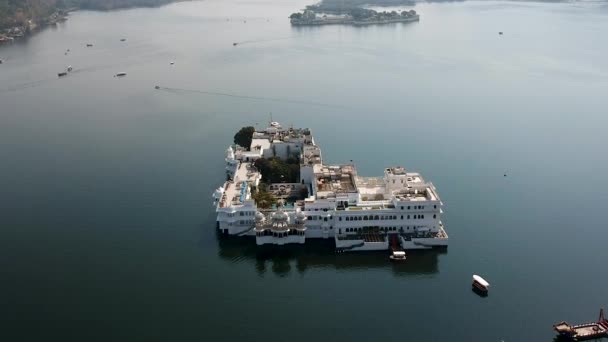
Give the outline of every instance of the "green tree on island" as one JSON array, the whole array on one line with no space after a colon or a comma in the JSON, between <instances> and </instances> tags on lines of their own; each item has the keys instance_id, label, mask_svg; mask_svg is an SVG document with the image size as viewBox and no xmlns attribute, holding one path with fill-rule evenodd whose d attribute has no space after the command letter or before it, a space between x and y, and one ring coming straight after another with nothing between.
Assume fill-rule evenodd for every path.
<instances>
[{"instance_id":1,"label":"green tree on island","mask_svg":"<svg viewBox=\"0 0 608 342\"><path fill-rule=\"evenodd\" d=\"M291 157L284 161L276 157L272 157L267 159L263 158L257 159L254 163L255 167L259 170L262 176L262 180L267 183L297 183L300 175L300 167L298 158Z\"/></svg>"},{"instance_id":2,"label":"green tree on island","mask_svg":"<svg viewBox=\"0 0 608 342\"><path fill-rule=\"evenodd\" d=\"M234 143L238 145L247 149L249 149L252 141L253 135L255 128L251 126L241 128L235 135L234 138Z\"/></svg>"},{"instance_id":3,"label":"green tree on island","mask_svg":"<svg viewBox=\"0 0 608 342\"><path fill-rule=\"evenodd\" d=\"M272 205L277 203L277 199L270 193L266 191L266 187L264 184L260 184L257 191L252 195L252 197L255 201L258 208L264 209L268 209L272 207Z\"/></svg>"}]
</instances>

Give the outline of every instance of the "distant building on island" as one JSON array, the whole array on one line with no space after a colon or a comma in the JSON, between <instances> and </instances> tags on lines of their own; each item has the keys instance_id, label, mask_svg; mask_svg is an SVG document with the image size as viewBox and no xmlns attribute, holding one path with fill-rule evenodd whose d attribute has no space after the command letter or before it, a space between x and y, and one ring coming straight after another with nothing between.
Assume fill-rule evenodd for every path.
<instances>
[{"instance_id":1,"label":"distant building on island","mask_svg":"<svg viewBox=\"0 0 608 342\"><path fill-rule=\"evenodd\" d=\"M290 17L290 21L292 25L299 26L330 25L338 24L349 25L363 25L384 24L402 22L408 22L419 21L419 16L414 10L398 12L394 11L390 12L379 12L372 10L360 8L348 9L346 13L330 15L322 13L318 13L311 9L307 9L302 13L293 13Z\"/></svg>"}]
</instances>

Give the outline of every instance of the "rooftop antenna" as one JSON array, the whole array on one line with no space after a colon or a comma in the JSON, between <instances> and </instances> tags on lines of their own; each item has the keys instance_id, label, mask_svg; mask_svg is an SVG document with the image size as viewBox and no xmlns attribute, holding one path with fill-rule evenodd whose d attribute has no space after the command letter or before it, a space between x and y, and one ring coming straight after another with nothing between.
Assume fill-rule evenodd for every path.
<instances>
[{"instance_id":1,"label":"rooftop antenna","mask_svg":"<svg viewBox=\"0 0 608 342\"><path fill-rule=\"evenodd\" d=\"M272 112L269 113L270 117L270 122L272 123L273 122L272 113Z\"/></svg>"}]
</instances>

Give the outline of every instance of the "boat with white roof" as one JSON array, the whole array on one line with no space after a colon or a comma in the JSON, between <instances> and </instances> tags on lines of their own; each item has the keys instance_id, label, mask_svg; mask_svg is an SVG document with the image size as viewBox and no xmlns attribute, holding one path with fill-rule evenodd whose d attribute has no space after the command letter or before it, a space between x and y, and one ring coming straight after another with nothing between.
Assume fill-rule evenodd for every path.
<instances>
[{"instance_id":1,"label":"boat with white roof","mask_svg":"<svg viewBox=\"0 0 608 342\"><path fill-rule=\"evenodd\" d=\"M393 251L390 257L389 256L390 260L395 261L405 261L406 259L406 253L403 251Z\"/></svg>"},{"instance_id":2,"label":"boat with white roof","mask_svg":"<svg viewBox=\"0 0 608 342\"><path fill-rule=\"evenodd\" d=\"M249 146L232 145L226 150L225 167L227 181L214 192L213 197L217 215L216 224L218 230L225 235L254 237L258 246L271 245L304 244L307 239L323 239L334 240L336 251L390 251L389 241L393 241L392 249L396 251L419 249L446 248L448 244L448 236L441 218L443 204L434 185L423 178L419 173L411 172L400 166L384 168L383 177L366 177L359 175L354 164L329 165L323 162L321 149L316 143L310 130L305 128L284 128L277 122L272 121L267 128L253 131ZM298 171L276 177L276 170L270 169L278 164L285 164L288 169ZM397 258L406 257L404 252L392 255Z\"/></svg>"},{"instance_id":3,"label":"boat with white roof","mask_svg":"<svg viewBox=\"0 0 608 342\"><path fill-rule=\"evenodd\" d=\"M485 279L478 275L473 275L472 278L472 286L477 290L482 292L483 293L487 293L489 290L490 284Z\"/></svg>"}]
</instances>

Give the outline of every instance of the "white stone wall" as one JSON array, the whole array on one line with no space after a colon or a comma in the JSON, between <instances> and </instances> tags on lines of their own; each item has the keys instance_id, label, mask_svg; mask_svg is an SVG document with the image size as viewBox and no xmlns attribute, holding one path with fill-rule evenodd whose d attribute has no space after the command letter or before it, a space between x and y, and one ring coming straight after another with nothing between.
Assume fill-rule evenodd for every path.
<instances>
[{"instance_id":1,"label":"white stone wall","mask_svg":"<svg viewBox=\"0 0 608 342\"><path fill-rule=\"evenodd\" d=\"M305 236L301 235L287 235L289 236L279 238L271 236L256 236L256 245L272 244L276 245L295 244L305 244Z\"/></svg>"}]
</instances>

